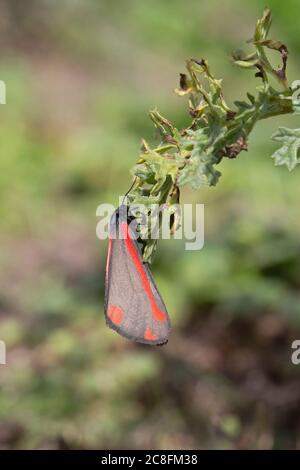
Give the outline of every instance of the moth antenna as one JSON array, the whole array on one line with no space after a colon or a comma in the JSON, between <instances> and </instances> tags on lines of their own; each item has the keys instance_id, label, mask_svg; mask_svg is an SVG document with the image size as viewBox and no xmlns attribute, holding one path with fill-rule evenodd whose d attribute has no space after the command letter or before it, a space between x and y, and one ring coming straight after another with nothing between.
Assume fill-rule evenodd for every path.
<instances>
[{"instance_id":1,"label":"moth antenna","mask_svg":"<svg viewBox=\"0 0 300 470\"><path fill-rule=\"evenodd\" d=\"M135 177L132 184L124 196L122 201L122 205L123 205L125 200L127 196L130 192L134 186L137 180L137 177Z\"/></svg>"}]
</instances>

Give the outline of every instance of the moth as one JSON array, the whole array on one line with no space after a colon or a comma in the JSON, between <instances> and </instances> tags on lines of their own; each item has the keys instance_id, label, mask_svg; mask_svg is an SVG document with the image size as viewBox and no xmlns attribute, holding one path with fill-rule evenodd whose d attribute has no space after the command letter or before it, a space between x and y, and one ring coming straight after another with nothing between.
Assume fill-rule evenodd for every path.
<instances>
[{"instance_id":1,"label":"moth","mask_svg":"<svg viewBox=\"0 0 300 470\"><path fill-rule=\"evenodd\" d=\"M111 218L110 225L105 277L105 294L104 307L106 322L108 326L126 338L135 341L152 345L162 345L167 343L171 328L170 319L165 305L157 287L148 264L143 262L141 250L135 235L135 220L129 214L129 207L123 203L114 213Z\"/></svg>"}]
</instances>

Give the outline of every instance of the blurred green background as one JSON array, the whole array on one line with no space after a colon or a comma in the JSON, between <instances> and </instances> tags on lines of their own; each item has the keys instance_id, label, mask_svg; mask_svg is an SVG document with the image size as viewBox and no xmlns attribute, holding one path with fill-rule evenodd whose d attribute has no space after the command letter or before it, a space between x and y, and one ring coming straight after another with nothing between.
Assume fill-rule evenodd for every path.
<instances>
[{"instance_id":1,"label":"blurred green background","mask_svg":"<svg viewBox=\"0 0 300 470\"><path fill-rule=\"evenodd\" d=\"M64 0L0 0L0 78L7 84L7 104L0 107L0 220L1 228L0 337L7 345L7 366L0 366L0 448L145 448L152 449L175 448L254 449L300 448L300 368L291 364L291 342L300 338L300 221L299 217L300 171L289 174L286 168L274 166L270 156L276 147L269 138L279 125L299 127L296 118L278 118L261 123L251 136L248 152L221 164L223 175L217 188L198 191L183 190L182 202L205 202L205 247L200 252L187 252L180 241L161 241L152 269L171 316L173 329L169 345L159 348L130 343L105 327L103 313L103 274L107 244L96 239L96 207L103 202L115 204L130 185L129 170L137 160L141 136L153 143L157 137L146 112L155 106L181 128L189 122L185 99L179 99L173 92L187 57L207 58L216 76L224 79L224 92L230 104L258 85L253 73L234 68L228 59L230 51L244 45L265 5L262 1L146 0ZM275 17L271 37L284 41L290 49L288 75L290 82L300 78L299 1L268 0Z\"/></svg>"}]
</instances>

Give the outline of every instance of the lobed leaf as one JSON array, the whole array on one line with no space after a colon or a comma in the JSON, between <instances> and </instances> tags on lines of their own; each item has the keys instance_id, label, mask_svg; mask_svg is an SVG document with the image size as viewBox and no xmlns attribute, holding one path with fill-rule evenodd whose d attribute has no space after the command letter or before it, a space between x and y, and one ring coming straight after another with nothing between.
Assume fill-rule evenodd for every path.
<instances>
[{"instance_id":1,"label":"lobed leaf","mask_svg":"<svg viewBox=\"0 0 300 470\"><path fill-rule=\"evenodd\" d=\"M300 143L300 129L291 129L283 127L280 127L277 132L273 134L272 139L282 143L282 147L279 148L272 156L275 160L275 165L286 165L290 172L292 171L300 161L298 153L299 153Z\"/></svg>"}]
</instances>

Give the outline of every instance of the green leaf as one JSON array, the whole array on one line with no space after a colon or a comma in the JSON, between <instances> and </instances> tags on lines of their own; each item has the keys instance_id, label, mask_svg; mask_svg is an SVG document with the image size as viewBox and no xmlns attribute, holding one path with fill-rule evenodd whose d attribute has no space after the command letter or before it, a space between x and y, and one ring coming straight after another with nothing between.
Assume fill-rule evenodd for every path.
<instances>
[{"instance_id":1,"label":"green leaf","mask_svg":"<svg viewBox=\"0 0 300 470\"><path fill-rule=\"evenodd\" d=\"M159 113L157 109L153 110L149 112L150 117L153 122L155 126L160 132L162 136L162 137L171 136L176 139L179 137L179 133L177 129L164 117Z\"/></svg>"},{"instance_id":2,"label":"green leaf","mask_svg":"<svg viewBox=\"0 0 300 470\"><path fill-rule=\"evenodd\" d=\"M268 8L266 8L263 13L263 14L262 18L257 21L256 28L254 36L254 41L258 41L266 39L267 36L271 26L272 21L271 12Z\"/></svg>"},{"instance_id":3,"label":"green leaf","mask_svg":"<svg viewBox=\"0 0 300 470\"><path fill-rule=\"evenodd\" d=\"M151 263L151 259L155 251L156 251L158 239L148 239L143 251L143 261L149 263Z\"/></svg>"},{"instance_id":4,"label":"green leaf","mask_svg":"<svg viewBox=\"0 0 300 470\"><path fill-rule=\"evenodd\" d=\"M153 204L159 204L160 200L160 195L152 196L148 194L143 195L138 193L139 192L132 192L128 197L128 199L132 205L137 205L150 206Z\"/></svg>"},{"instance_id":5,"label":"green leaf","mask_svg":"<svg viewBox=\"0 0 300 470\"><path fill-rule=\"evenodd\" d=\"M194 189L198 189L204 186L214 186L216 185L221 174L219 171L214 168L214 157L211 155L201 154L203 155L194 154L187 162L182 170L178 179L178 185L181 186L188 184Z\"/></svg>"},{"instance_id":6,"label":"green leaf","mask_svg":"<svg viewBox=\"0 0 300 470\"><path fill-rule=\"evenodd\" d=\"M280 41L277 41L269 39L265 39L265 40L256 41L255 44L262 46L264 46L270 49L277 50L275 51L280 51L283 49L287 49L285 45L285 44Z\"/></svg>"},{"instance_id":7,"label":"green leaf","mask_svg":"<svg viewBox=\"0 0 300 470\"><path fill-rule=\"evenodd\" d=\"M246 61L238 60L234 61L235 65L236 65L242 68L246 68L249 69L249 68L253 69L255 68L257 63L258 63L257 59L254 59L250 61Z\"/></svg>"},{"instance_id":8,"label":"green leaf","mask_svg":"<svg viewBox=\"0 0 300 470\"><path fill-rule=\"evenodd\" d=\"M133 168L133 174L141 179L141 180L146 181L152 180L162 185L169 174L174 181L177 171L177 165L175 159L172 155L162 155L155 151L148 148L146 152L145 152L140 155L140 160L137 165Z\"/></svg>"},{"instance_id":9,"label":"green leaf","mask_svg":"<svg viewBox=\"0 0 300 470\"><path fill-rule=\"evenodd\" d=\"M293 104L293 108L294 114L300 114L300 103L296 102L294 103Z\"/></svg>"},{"instance_id":10,"label":"green leaf","mask_svg":"<svg viewBox=\"0 0 300 470\"><path fill-rule=\"evenodd\" d=\"M259 61L257 54L255 53L250 54L246 55L244 51L240 50L237 50L232 53L232 58L234 62L234 64L240 67L245 68L255 68Z\"/></svg>"},{"instance_id":11,"label":"green leaf","mask_svg":"<svg viewBox=\"0 0 300 470\"><path fill-rule=\"evenodd\" d=\"M252 105L256 104L255 103L255 97L249 92L247 92L247 96Z\"/></svg>"},{"instance_id":12,"label":"green leaf","mask_svg":"<svg viewBox=\"0 0 300 470\"><path fill-rule=\"evenodd\" d=\"M292 107L295 114L300 114L300 81L298 80L291 84L292 96Z\"/></svg>"},{"instance_id":13,"label":"green leaf","mask_svg":"<svg viewBox=\"0 0 300 470\"><path fill-rule=\"evenodd\" d=\"M282 143L282 147L277 150L272 156L275 160L275 165L286 165L290 172L292 171L300 161L299 159L298 152L300 145L300 129L291 129L283 127L280 127L277 132L273 134L272 139Z\"/></svg>"},{"instance_id":14,"label":"green leaf","mask_svg":"<svg viewBox=\"0 0 300 470\"><path fill-rule=\"evenodd\" d=\"M214 166L218 161L214 153L218 142L225 136L225 128L220 121L215 120L209 123L209 126L194 131L190 129L187 132L187 138L183 142L184 147L189 148L192 144L192 150L189 159L179 159L178 165L184 163L184 165L180 172L178 179L178 185L182 186L188 183L194 190L204 186L214 186L216 185L221 174Z\"/></svg>"}]
</instances>

